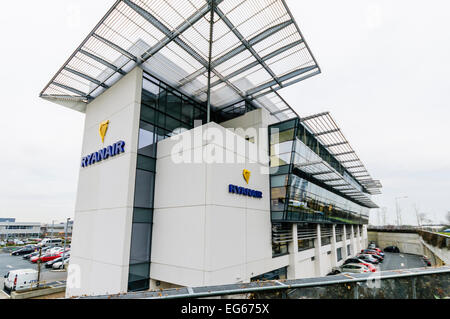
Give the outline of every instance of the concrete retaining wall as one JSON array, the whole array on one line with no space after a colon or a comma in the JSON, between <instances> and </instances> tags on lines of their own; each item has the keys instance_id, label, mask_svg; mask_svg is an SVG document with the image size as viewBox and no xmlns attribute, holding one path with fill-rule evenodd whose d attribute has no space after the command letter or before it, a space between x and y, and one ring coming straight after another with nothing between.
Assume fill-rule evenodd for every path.
<instances>
[{"instance_id":1,"label":"concrete retaining wall","mask_svg":"<svg viewBox=\"0 0 450 319\"><path fill-rule=\"evenodd\" d=\"M66 289L66 287L56 287L54 288L46 288L37 290L33 290L24 292L12 292L11 295L11 299L28 299L45 296L55 294L60 292L64 292Z\"/></svg>"},{"instance_id":2,"label":"concrete retaining wall","mask_svg":"<svg viewBox=\"0 0 450 319\"><path fill-rule=\"evenodd\" d=\"M397 246L402 253L406 253L418 255L424 255L424 248L421 242L420 234L414 233L405 233L383 232L379 232L369 231L368 236L369 242L374 241L381 250L388 246Z\"/></svg>"}]
</instances>

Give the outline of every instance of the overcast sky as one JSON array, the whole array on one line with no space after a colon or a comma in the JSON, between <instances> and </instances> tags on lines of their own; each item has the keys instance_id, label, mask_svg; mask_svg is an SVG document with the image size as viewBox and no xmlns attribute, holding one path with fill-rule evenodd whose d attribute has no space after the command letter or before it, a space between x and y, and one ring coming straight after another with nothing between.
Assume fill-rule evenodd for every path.
<instances>
[{"instance_id":1,"label":"overcast sky","mask_svg":"<svg viewBox=\"0 0 450 319\"><path fill-rule=\"evenodd\" d=\"M301 116L327 111L331 113L374 178L380 179L383 185L383 195L373 198L379 205L387 208L387 221L393 223L395 219L395 198L405 196L409 198L399 200L404 223L416 223L414 205L431 219L442 221L450 206L446 200L450 193L450 124L450 82L448 78L450 71L450 3L445 0L420 1L392 0L367 1L363 0L286 0L322 70L322 74L282 91L282 95ZM81 151L84 115L37 98L40 91L115 1L111 0L26 0L3 3L0 15L0 24L3 47L0 53L2 64L0 83L1 96L0 137L1 148L0 165L0 217L15 217L19 220L43 222L61 221L68 217L73 217ZM370 222L378 223L377 214L374 210Z\"/></svg>"}]
</instances>

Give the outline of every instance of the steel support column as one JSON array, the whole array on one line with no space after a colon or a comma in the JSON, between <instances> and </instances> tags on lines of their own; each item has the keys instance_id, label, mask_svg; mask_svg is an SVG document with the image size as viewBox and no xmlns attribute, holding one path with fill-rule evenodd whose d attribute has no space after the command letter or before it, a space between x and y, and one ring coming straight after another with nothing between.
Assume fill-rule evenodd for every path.
<instances>
[{"instance_id":1,"label":"steel support column","mask_svg":"<svg viewBox=\"0 0 450 319\"><path fill-rule=\"evenodd\" d=\"M214 27L214 22L215 4L215 0L211 0L210 8L210 27L209 48L208 69L208 75L207 96L207 122L208 124L211 120L211 84L212 62L212 56Z\"/></svg>"}]
</instances>

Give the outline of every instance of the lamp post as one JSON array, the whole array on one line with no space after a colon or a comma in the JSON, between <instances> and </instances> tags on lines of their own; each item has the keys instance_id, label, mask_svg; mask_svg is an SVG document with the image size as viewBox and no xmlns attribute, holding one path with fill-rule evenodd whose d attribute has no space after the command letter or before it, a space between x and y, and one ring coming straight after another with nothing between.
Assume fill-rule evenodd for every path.
<instances>
[{"instance_id":1,"label":"lamp post","mask_svg":"<svg viewBox=\"0 0 450 319\"><path fill-rule=\"evenodd\" d=\"M63 270L65 267L65 263L64 265L65 258L66 246L67 236L69 224L70 218L67 218L67 220L65 230L64 244L64 248L62 256L62 260Z\"/></svg>"},{"instance_id":2,"label":"lamp post","mask_svg":"<svg viewBox=\"0 0 450 319\"><path fill-rule=\"evenodd\" d=\"M54 220L52 220L52 225L51 238L53 239L54 225Z\"/></svg>"},{"instance_id":3,"label":"lamp post","mask_svg":"<svg viewBox=\"0 0 450 319\"><path fill-rule=\"evenodd\" d=\"M398 202L401 199L405 199L409 197L407 196L403 196L401 197L396 197L395 200L396 206L397 222L397 226L401 226L402 222L401 217L401 211Z\"/></svg>"}]
</instances>

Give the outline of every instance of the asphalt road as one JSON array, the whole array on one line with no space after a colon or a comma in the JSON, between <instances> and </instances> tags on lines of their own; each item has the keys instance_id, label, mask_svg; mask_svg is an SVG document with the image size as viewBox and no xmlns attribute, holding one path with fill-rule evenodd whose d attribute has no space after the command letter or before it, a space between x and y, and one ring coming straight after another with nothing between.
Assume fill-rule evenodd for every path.
<instances>
[{"instance_id":1,"label":"asphalt road","mask_svg":"<svg viewBox=\"0 0 450 319\"><path fill-rule=\"evenodd\" d=\"M37 270L37 264L34 264L22 258L22 256L12 256L7 253L0 253L0 290L3 289L4 276L10 271L20 269L33 269ZM52 282L65 281L67 277L67 272L60 272L50 271L50 269L46 269L44 265L42 265L41 270L41 281Z\"/></svg>"},{"instance_id":2,"label":"asphalt road","mask_svg":"<svg viewBox=\"0 0 450 319\"><path fill-rule=\"evenodd\" d=\"M379 264L379 268L381 271L407 269L427 267L421 256L408 254L398 253L390 253L386 252L384 262Z\"/></svg>"}]
</instances>

